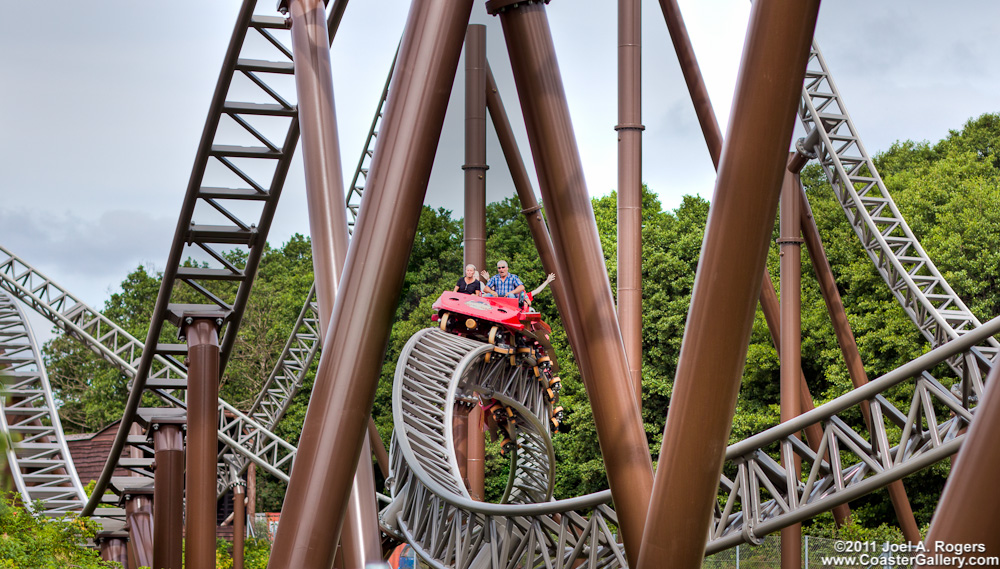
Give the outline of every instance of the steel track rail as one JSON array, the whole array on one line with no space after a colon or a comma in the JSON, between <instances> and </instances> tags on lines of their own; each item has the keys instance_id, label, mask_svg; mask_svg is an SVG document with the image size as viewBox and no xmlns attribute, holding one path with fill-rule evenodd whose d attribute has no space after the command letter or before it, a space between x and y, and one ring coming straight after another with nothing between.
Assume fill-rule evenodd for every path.
<instances>
[{"instance_id":1,"label":"steel track rail","mask_svg":"<svg viewBox=\"0 0 1000 569\"><path fill-rule=\"evenodd\" d=\"M299 135L297 112L287 93L283 95L279 79L295 72L289 42L276 36L288 27L284 18L254 14L255 0L245 0L239 12L211 103L178 221L135 379L111 454L83 514L92 514L109 482L148 383L152 360L158 355L186 353L186 345L159 343L169 319L176 328L178 318L194 313L212 314L224 321L220 334L220 375L231 355L259 262L266 247L266 239ZM173 300L181 287L198 301L193 305ZM202 262L191 267L182 260L188 255ZM247 253L225 254L234 247L246 247ZM212 221L193 223L196 212Z\"/></svg>"},{"instance_id":2,"label":"steel track rail","mask_svg":"<svg viewBox=\"0 0 1000 569\"><path fill-rule=\"evenodd\" d=\"M62 430L58 409L34 334L20 306L4 293L0 292L0 376L3 411L0 415L0 433L6 441L6 459L16 487L26 507L33 508L36 501L43 503L43 509L33 512L40 515L57 516L81 510L87 497L78 476Z\"/></svg>"},{"instance_id":3,"label":"steel track rail","mask_svg":"<svg viewBox=\"0 0 1000 569\"><path fill-rule=\"evenodd\" d=\"M799 117L808 134L818 129L819 138L815 148L821 165L847 217L865 250L896 299L934 348L978 328L981 324L941 275L900 213L862 142L818 46L814 43L810 54L799 111ZM988 360L994 360L1000 347L1000 342L991 337L984 339L978 351ZM959 358L948 362L959 375L963 375L966 361ZM981 373L978 364L971 370L977 374Z\"/></svg>"}]
</instances>

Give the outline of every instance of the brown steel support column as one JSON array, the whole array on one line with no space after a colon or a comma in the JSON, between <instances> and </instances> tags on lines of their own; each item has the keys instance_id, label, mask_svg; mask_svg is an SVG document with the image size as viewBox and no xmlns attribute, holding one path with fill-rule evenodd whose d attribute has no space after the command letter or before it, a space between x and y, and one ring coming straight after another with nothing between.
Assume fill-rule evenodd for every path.
<instances>
[{"instance_id":1,"label":"brown steel support column","mask_svg":"<svg viewBox=\"0 0 1000 569\"><path fill-rule=\"evenodd\" d=\"M342 176L325 5L322 0L291 0L290 5L292 24L292 44L295 55L295 78L300 123L314 268L321 325L321 330L325 332L337 294L340 275L347 253L349 239ZM341 545L346 568L364 567L367 562L381 560L377 514L374 502L374 482L370 465L370 446L366 444L368 460L361 462L353 483Z\"/></svg>"},{"instance_id":2,"label":"brown steel support column","mask_svg":"<svg viewBox=\"0 0 1000 569\"><path fill-rule=\"evenodd\" d=\"M129 543L137 566L150 566L154 561L153 557L154 537L153 504L150 490L127 493L125 499L126 526L129 533Z\"/></svg>"},{"instance_id":3,"label":"brown steel support column","mask_svg":"<svg viewBox=\"0 0 1000 569\"><path fill-rule=\"evenodd\" d=\"M213 569L215 565L216 521L216 491L218 436L219 347L218 336L221 319L186 316L182 333L187 337L189 365L187 399L188 429L186 467L185 535L184 564L187 569Z\"/></svg>"},{"instance_id":4,"label":"brown steel support column","mask_svg":"<svg viewBox=\"0 0 1000 569\"><path fill-rule=\"evenodd\" d=\"M638 407L642 405L642 156L641 91L641 9L639 0L618 0L618 124L615 128L618 133L618 241L617 258L618 316L631 379Z\"/></svg>"},{"instance_id":5,"label":"brown steel support column","mask_svg":"<svg viewBox=\"0 0 1000 569\"><path fill-rule=\"evenodd\" d=\"M467 432L468 450L467 461L470 498L481 501L485 499L485 435L481 427L483 419L483 411L477 403L469 412L467 422Z\"/></svg>"},{"instance_id":6,"label":"brown steel support column","mask_svg":"<svg viewBox=\"0 0 1000 569\"><path fill-rule=\"evenodd\" d=\"M486 213L486 172L488 168L486 150L486 26L476 24L468 26L465 44L465 163L462 167L464 171L464 264L474 264L478 271L485 269ZM485 442L483 432L479 427L482 417L481 409L476 404L467 416L465 442L467 446L465 454L470 495L479 500L483 500L485 477Z\"/></svg>"},{"instance_id":7,"label":"brown steel support column","mask_svg":"<svg viewBox=\"0 0 1000 569\"><path fill-rule=\"evenodd\" d=\"M578 335L577 331L576 315L569 310L569 303L565 289L566 282L558 276L563 274L554 251L550 235L535 195L512 129L490 67L487 62L487 106L503 152L530 231L545 273L556 273L557 278L550 286L571 346L577 351L581 348L575 339Z\"/></svg>"},{"instance_id":8,"label":"brown steel support column","mask_svg":"<svg viewBox=\"0 0 1000 569\"><path fill-rule=\"evenodd\" d=\"M475 264L478 270L485 269L485 245L486 173L488 169L486 151L486 28L483 24L468 25L465 43L465 162L463 166L465 195L464 206L464 264Z\"/></svg>"},{"instance_id":9,"label":"brown steel support column","mask_svg":"<svg viewBox=\"0 0 1000 569\"><path fill-rule=\"evenodd\" d=\"M411 6L390 89L389 101L337 297L326 332L320 362L277 532L269 563L270 568L329 569L334 558L336 538L343 524L352 474L358 463L398 297L415 233L472 5L471 0L416 0Z\"/></svg>"},{"instance_id":10,"label":"brown steel support column","mask_svg":"<svg viewBox=\"0 0 1000 569\"><path fill-rule=\"evenodd\" d=\"M232 489L233 493L234 513L233 529L234 533L233 548L233 569L244 569L244 548L246 532L245 524L246 518L246 510L245 506L246 490L245 484L241 481L238 483L234 484Z\"/></svg>"},{"instance_id":11,"label":"brown steel support column","mask_svg":"<svg viewBox=\"0 0 1000 569\"><path fill-rule=\"evenodd\" d=\"M714 165L718 169L723 144L722 135L699 66L678 5L676 0L660 0L661 9L683 74Z\"/></svg>"},{"instance_id":12,"label":"brown steel support column","mask_svg":"<svg viewBox=\"0 0 1000 569\"><path fill-rule=\"evenodd\" d=\"M469 487L468 472L468 457L470 429L469 422L469 413L470 409L468 405L461 403L456 403L453 413L453 448L461 477L467 488Z\"/></svg>"},{"instance_id":13,"label":"brown steel support column","mask_svg":"<svg viewBox=\"0 0 1000 569\"><path fill-rule=\"evenodd\" d=\"M489 12L498 13L501 20L542 194L548 211L554 249L564 274L559 277L574 285L566 288L569 312L586 317L586 326L580 328L578 363L590 397L595 422L628 559L636 560L652 482L652 464L639 409L631 386L628 367L601 246L551 37L544 3L516 3L509 0L492 0L486 4Z\"/></svg>"},{"instance_id":14,"label":"brown steel support column","mask_svg":"<svg viewBox=\"0 0 1000 569\"><path fill-rule=\"evenodd\" d=\"M154 500L153 504L154 530L152 568L157 569L181 569L183 560L182 546L184 503L184 458L183 439L184 419L153 419L151 426L155 465L154 476Z\"/></svg>"},{"instance_id":15,"label":"brown steel support column","mask_svg":"<svg viewBox=\"0 0 1000 569\"><path fill-rule=\"evenodd\" d=\"M123 569L130 569L128 554L128 533L121 531L113 532L101 532L96 535L95 539L99 549L102 560L107 561L112 561L120 563Z\"/></svg>"},{"instance_id":16,"label":"brown steel support column","mask_svg":"<svg viewBox=\"0 0 1000 569\"><path fill-rule=\"evenodd\" d=\"M818 282L832 322L834 330L854 387L858 388L867 384L868 380L855 339L824 248L804 190L798 182L801 204L801 228ZM920 541L920 533L902 481L898 480L888 484L887 489L903 534L909 543L916 543ZM870 411L866 403L860 407L870 432L872 427Z\"/></svg>"},{"instance_id":17,"label":"brown steel support column","mask_svg":"<svg viewBox=\"0 0 1000 569\"><path fill-rule=\"evenodd\" d=\"M780 279L781 300L780 309L781 325L780 341L780 422L787 422L801 414L800 397L801 360L801 267L800 204L797 177L786 170L781 190L779 231ZM801 535L802 523L796 523L781 529L781 569L800 569L802 565ZM783 466L794 468L796 480L800 477L801 461L788 445L782 445Z\"/></svg>"},{"instance_id":18,"label":"brown steel support column","mask_svg":"<svg viewBox=\"0 0 1000 569\"><path fill-rule=\"evenodd\" d=\"M375 459L380 472L384 479L389 477L389 472L388 468L389 460L386 449L381 439L373 419L370 418L368 425L368 433Z\"/></svg>"},{"instance_id":19,"label":"brown steel support column","mask_svg":"<svg viewBox=\"0 0 1000 569\"><path fill-rule=\"evenodd\" d=\"M949 476L925 541L928 557L934 554L957 556L942 549L939 543L955 548L965 545L975 547L976 551L966 552L962 557L1000 556L1000 532L997 528L996 514L1000 509L1000 490L996 485L997 473L1000 468L1000 446L996 441L996 435L1000 430L1000 390L997 383L1000 379L1000 366L994 366L986 381L987 391L977 409L963 444L957 456L957 461ZM961 565L952 562L940 566L956 567Z\"/></svg>"},{"instance_id":20,"label":"brown steel support column","mask_svg":"<svg viewBox=\"0 0 1000 569\"><path fill-rule=\"evenodd\" d=\"M718 169L723 143L722 134L717 122L715 114L676 0L660 0L661 8L700 124L714 165ZM765 268L760 303L775 347L780 356L779 303L770 276ZM801 410L806 413L814 407L804 374L800 370ZM805 428L808 443L814 451L818 450L822 429L818 424ZM850 510L848 504L841 504L832 509L837 526L842 526L850 517Z\"/></svg>"},{"instance_id":21,"label":"brown steel support column","mask_svg":"<svg viewBox=\"0 0 1000 569\"><path fill-rule=\"evenodd\" d=\"M798 100L819 5L818 0L788 3L760 0L753 4L737 85L730 128L726 138L696 277L663 440L638 567L644 569L659 567L668 559L672 567L693 569L701 566L750 335Z\"/></svg>"}]
</instances>

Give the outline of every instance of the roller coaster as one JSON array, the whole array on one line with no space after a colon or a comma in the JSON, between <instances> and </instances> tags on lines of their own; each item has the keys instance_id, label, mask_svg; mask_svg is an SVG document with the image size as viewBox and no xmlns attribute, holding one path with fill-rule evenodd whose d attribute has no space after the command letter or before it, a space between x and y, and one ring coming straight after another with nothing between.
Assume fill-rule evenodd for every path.
<instances>
[{"instance_id":1,"label":"roller coaster","mask_svg":"<svg viewBox=\"0 0 1000 569\"><path fill-rule=\"evenodd\" d=\"M36 515L81 514L102 522L104 539L135 542L129 547L140 550L150 529L131 517L130 500L162 483L153 466L162 449L153 434L166 425L193 421L193 414L212 418L210 454L215 497L240 484L251 463L290 485L298 450L274 432L326 343L317 280L262 391L249 410L240 410L207 391L211 411L193 410L197 350L214 342L196 327L203 322L217 334L217 380L227 367L301 127L296 93L276 78L300 73L293 62L292 17L282 16L246 0L238 15L188 185L147 336L140 341L9 250L0 246L0 365L7 397L0 420L8 441L7 462L24 504L42 504ZM552 498L557 465L551 435L560 427L558 359L548 339L549 325L514 301L444 293L435 305L434 321L408 341L397 362L392 399L394 431L388 454L386 496L379 496L378 524L388 537L411 545L425 563L434 568L579 567L636 567L619 530L629 531L610 490L567 499ZM932 347L925 355L836 399L725 449L726 474L719 478L704 555L752 542L883 487L957 453L988 391L1000 344L1000 317L982 324L950 287L909 228L864 147L818 45L810 46L796 113L806 135L797 145L800 160L817 159L863 248L895 298ZM22 305L29 307L127 376L131 382L129 399L107 463L90 497L84 493L60 426L58 408ZM502 499L496 504L474 499L456 453L455 415L481 406L504 434L503 452L511 467ZM380 171L375 159L394 148L375 144L390 114L395 69L417 66L404 43L389 75L351 184L341 203L356 241L364 231L369 181ZM492 0L487 7L500 15L543 8L544 4ZM337 0L323 14L332 43L347 3ZM913 386L909 407L898 408L882 394L900 384ZM840 416L857 407L867 416L868 434L860 434ZM238 140L253 139L252 147L230 140L232 129L219 128L223 121L240 126ZM820 437L804 442L797 433L817 424ZM236 246L247 249L239 263L225 253ZM179 303L178 289L199 298L199 303ZM339 356L324 349L320 369ZM143 407L146 394L155 395L159 406ZM347 309L323 307L336 318ZM573 339L574 351L585 347L579 335ZM205 461L188 457L190 468ZM801 460L801 476L791 458Z\"/></svg>"}]
</instances>

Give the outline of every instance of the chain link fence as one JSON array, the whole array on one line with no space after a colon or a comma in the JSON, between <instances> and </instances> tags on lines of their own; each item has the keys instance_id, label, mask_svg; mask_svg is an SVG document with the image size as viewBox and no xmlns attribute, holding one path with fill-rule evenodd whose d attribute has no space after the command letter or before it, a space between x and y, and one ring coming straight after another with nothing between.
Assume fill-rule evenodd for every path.
<instances>
[{"instance_id":1,"label":"chain link fence","mask_svg":"<svg viewBox=\"0 0 1000 569\"><path fill-rule=\"evenodd\" d=\"M844 553L843 540L806 536L802 537L802 549L803 569L897 569L911 569L907 566L890 565L888 557L895 554L884 553L883 543L868 542L869 551L863 551L864 556L853 553ZM773 534L764 538L762 544L754 546L745 544L728 549L705 558L702 569L780 569L781 563L780 535ZM849 564L844 561L851 556L857 561L862 557L870 563L864 564ZM837 545L838 541L842 544L838 552Z\"/></svg>"}]
</instances>

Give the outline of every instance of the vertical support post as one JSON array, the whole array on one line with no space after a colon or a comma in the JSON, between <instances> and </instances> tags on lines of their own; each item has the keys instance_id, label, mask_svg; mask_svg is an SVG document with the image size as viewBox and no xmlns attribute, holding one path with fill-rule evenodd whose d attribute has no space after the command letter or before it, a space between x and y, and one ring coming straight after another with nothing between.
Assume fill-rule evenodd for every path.
<instances>
[{"instance_id":1,"label":"vertical support post","mask_svg":"<svg viewBox=\"0 0 1000 569\"><path fill-rule=\"evenodd\" d=\"M465 163L462 167L464 174L464 258L466 264L475 264L478 270L485 269L485 243L486 173L488 169L486 151L486 27L480 24L468 25L465 43Z\"/></svg>"},{"instance_id":2,"label":"vertical support post","mask_svg":"<svg viewBox=\"0 0 1000 569\"><path fill-rule=\"evenodd\" d=\"M464 171L464 254L465 264L474 264L479 271L485 269L485 247L486 173L488 169L486 151L486 28L483 24L468 25L465 43L465 163L462 167ZM470 494L474 499L483 500L485 492L485 439L481 429L482 409L475 404L467 416L465 441L467 445L466 462Z\"/></svg>"},{"instance_id":3,"label":"vertical support post","mask_svg":"<svg viewBox=\"0 0 1000 569\"><path fill-rule=\"evenodd\" d=\"M469 416L470 408L468 404L462 403L456 403L454 410L454 418L452 428L454 451L456 456L456 460L461 477L467 488L469 488L468 466L467 462L469 458L468 456L470 431L469 420Z\"/></svg>"},{"instance_id":4,"label":"vertical support post","mask_svg":"<svg viewBox=\"0 0 1000 569\"><path fill-rule=\"evenodd\" d=\"M102 560L118 562L125 569L129 569L128 546L128 536L127 532L121 531L108 531L98 533L95 538Z\"/></svg>"},{"instance_id":5,"label":"vertical support post","mask_svg":"<svg viewBox=\"0 0 1000 569\"><path fill-rule=\"evenodd\" d=\"M215 567L216 531L216 503L218 404L220 352L218 334L223 319L191 316L186 316L181 331L187 337L189 365L187 398L188 436L186 463L185 539L184 564L187 569L211 569Z\"/></svg>"},{"instance_id":6,"label":"vertical support post","mask_svg":"<svg viewBox=\"0 0 1000 569\"><path fill-rule=\"evenodd\" d=\"M587 316L586 325L580 328L578 362L593 408L595 422L628 559L637 560L652 481L652 465L641 417L631 384L627 362L595 220L565 96L544 4L493 0L487 2L487 11L500 16L543 198L548 209L554 249L564 274L558 277L574 286L566 288L569 312Z\"/></svg>"},{"instance_id":7,"label":"vertical support post","mask_svg":"<svg viewBox=\"0 0 1000 569\"><path fill-rule=\"evenodd\" d=\"M641 99L641 8L639 0L618 0L618 124L615 128L618 134L618 244L617 255L618 261L617 286L618 315L632 384L638 406L642 406L642 148Z\"/></svg>"},{"instance_id":8,"label":"vertical support post","mask_svg":"<svg viewBox=\"0 0 1000 569\"><path fill-rule=\"evenodd\" d=\"M359 461L383 357L431 169L472 6L471 0L415 0L411 5L390 90L388 106L370 172L367 187L324 340L322 354L282 512L269 563L270 568L328 569L334 561L336 538L343 526L351 476Z\"/></svg>"},{"instance_id":9,"label":"vertical support post","mask_svg":"<svg viewBox=\"0 0 1000 569\"><path fill-rule=\"evenodd\" d=\"M153 514L154 518L153 565L156 569L181 569L183 560L182 550L184 489L184 457L183 440L184 418L153 419L150 426L155 460Z\"/></svg>"},{"instance_id":10,"label":"vertical support post","mask_svg":"<svg viewBox=\"0 0 1000 569\"><path fill-rule=\"evenodd\" d=\"M132 550L133 556L138 566L146 566L153 563L153 530L153 503L150 496L151 492L147 490L130 491L125 497L126 526L129 532L129 546Z\"/></svg>"},{"instance_id":11,"label":"vertical support post","mask_svg":"<svg viewBox=\"0 0 1000 569\"><path fill-rule=\"evenodd\" d=\"M802 205L801 212L801 225L802 231L822 295L826 304L843 357L854 387L858 388L868 383L868 378L863 366L859 350L847 317L845 309L816 224L804 190L799 182L798 189ZM920 542L920 532L902 482L898 480L888 484L887 489L903 534L907 541L914 544ZM867 404L862 404L861 410L870 432L873 425L870 410Z\"/></svg>"},{"instance_id":12,"label":"vertical support post","mask_svg":"<svg viewBox=\"0 0 1000 569\"><path fill-rule=\"evenodd\" d=\"M800 401L801 353L801 245L803 241L800 235L800 199L797 177L786 170L781 190L779 231L780 279L781 302L780 307L781 326L780 339L780 422L787 422L801 414ZM801 523L796 523L781 529L781 569L799 569L801 565ZM783 467L794 469L795 479L799 479L801 468L801 460L791 449L790 445L782 445Z\"/></svg>"},{"instance_id":13,"label":"vertical support post","mask_svg":"<svg viewBox=\"0 0 1000 569\"><path fill-rule=\"evenodd\" d=\"M482 429L483 419L483 410L478 404L474 404L467 417L466 425L467 429L468 452L467 459L467 469L470 497L475 500L481 501L485 499L485 435Z\"/></svg>"},{"instance_id":14,"label":"vertical support post","mask_svg":"<svg viewBox=\"0 0 1000 569\"><path fill-rule=\"evenodd\" d=\"M241 481L233 485L234 520L233 525L234 536L233 545L233 569L244 569L244 548L246 532L245 524L246 518L246 510L245 506L246 492L246 485Z\"/></svg>"},{"instance_id":15,"label":"vertical support post","mask_svg":"<svg viewBox=\"0 0 1000 569\"><path fill-rule=\"evenodd\" d=\"M325 3L321 0L291 0L289 5L292 21L292 45L295 56L295 83L297 93L311 237L321 330L325 332L338 292L338 284L348 248L348 234L334 96ZM355 474L348 506L347 522L340 538L346 567L362 567L369 561L381 559L377 515L374 502L374 483L370 460L370 445L366 439L362 456L366 457Z\"/></svg>"},{"instance_id":16,"label":"vertical support post","mask_svg":"<svg viewBox=\"0 0 1000 569\"><path fill-rule=\"evenodd\" d=\"M696 277L679 362L638 565L639 569L658 567L664 559L670 559L674 568L694 569L701 565L744 363L779 194L800 90L819 6L818 0L789 3L759 0L753 6L738 79L731 122L725 142Z\"/></svg>"},{"instance_id":17,"label":"vertical support post","mask_svg":"<svg viewBox=\"0 0 1000 569\"><path fill-rule=\"evenodd\" d=\"M1000 445L996 445L996 433L1000 432L1000 390L996 387L1000 378L1000 366L994 366L987 381L991 388L986 390L983 400L978 407L963 444L958 454L957 463L949 476L925 541L929 552L939 551L934 546L937 542L958 546L962 544L981 544L984 550L962 553L963 557L1000 556L1000 533L996 528L996 513L1000 508L1000 491L996 484L996 473L1000 467Z\"/></svg>"}]
</instances>

